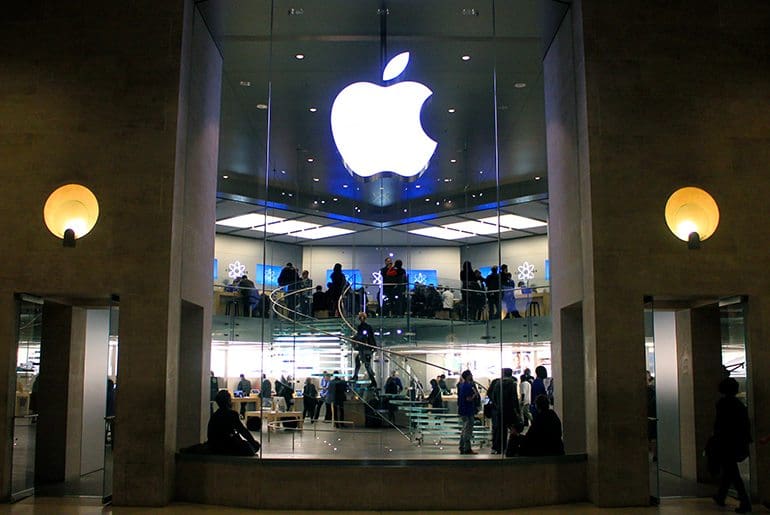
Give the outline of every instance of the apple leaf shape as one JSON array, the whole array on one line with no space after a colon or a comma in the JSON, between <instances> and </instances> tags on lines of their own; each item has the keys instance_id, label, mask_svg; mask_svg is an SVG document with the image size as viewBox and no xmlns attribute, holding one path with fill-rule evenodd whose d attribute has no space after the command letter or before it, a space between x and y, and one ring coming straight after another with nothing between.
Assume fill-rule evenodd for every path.
<instances>
[{"instance_id":1,"label":"apple leaf shape","mask_svg":"<svg viewBox=\"0 0 770 515\"><path fill-rule=\"evenodd\" d=\"M409 52L404 52L397 55L390 60L383 71L382 78L383 81L391 80L395 78L403 72L407 66L409 61Z\"/></svg>"}]
</instances>

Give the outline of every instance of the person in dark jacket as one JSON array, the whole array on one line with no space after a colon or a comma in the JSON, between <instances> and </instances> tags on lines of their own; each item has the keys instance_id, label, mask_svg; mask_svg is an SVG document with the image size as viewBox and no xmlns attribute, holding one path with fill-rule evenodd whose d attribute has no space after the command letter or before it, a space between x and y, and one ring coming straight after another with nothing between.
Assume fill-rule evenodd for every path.
<instances>
[{"instance_id":1,"label":"person in dark jacket","mask_svg":"<svg viewBox=\"0 0 770 515\"><path fill-rule=\"evenodd\" d=\"M431 387L431 391L427 399L427 403L428 402L432 408L437 409L443 408L443 400L441 390L436 379L431 379L430 382Z\"/></svg>"},{"instance_id":2,"label":"person in dark jacket","mask_svg":"<svg viewBox=\"0 0 770 515\"><path fill-rule=\"evenodd\" d=\"M541 456L562 455L565 453L562 438L562 424L557 414L550 409L550 404L547 396L542 394L537 396L535 403L538 410L536 414L529 430L521 440L519 454L523 456Z\"/></svg>"},{"instance_id":3,"label":"person in dark jacket","mask_svg":"<svg viewBox=\"0 0 770 515\"><path fill-rule=\"evenodd\" d=\"M300 277L296 268L294 268L293 264L289 262L282 269L277 280L278 285L285 289L286 293L287 307L291 310L295 310L297 303L297 296L292 292L296 291Z\"/></svg>"},{"instance_id":4,"label":"person in dark jacket","mask_svg":"<svg viewBox=\"0 0 770 515\"><path fill-rule=\"evenodd\" d=\"M355 368L352 378L353 384L357 381L361 363L363 363L369 377L371 388L376 388L377 384L375 378L375 374L371 366L372 357L377 344L374 335L374 330L371 325L366 322L367 316L365 312L360 312L358 316L359 322L356 333L353 338L354 342L354 348L357 352L355 358Z\"/></svg>"},{"instance_id":5,"label":"person in dark jacket","mask_svg":"<svg viewBox=\"0 0 770 515\"><path fill-rule=\"evenodd\" d=\"M342 266L340 263L336 263L330 276L331 282L327 291L327 299L329 302L329 314L332 316L341 316L338 307L340 298L347 284L347 280L342 270Z\"/></svg>"},{"instance_id":6,"label":"person in dark jacket","mask_svg":"<svg viewBox=\"0 0 770 515\"><path fill-rule=\"evenodd\" d=\"M734 510L738 513L751 512L751 502L740 474L738 463L746 459L749 454L749 446L752 441L748 411L745 405L736 397L739 391L739 384L735 379L727 377L720 382L719 391L723 396L717 403L713 434L714 448L721 472L719 488L713 498L716 504L724 506L730 484L734 485L740 502L739 507Z\"/></svg>"},{"instance_id":7,"label":"person in dark jacket","mask_svg":"<svg viewBox=\"0 0 770 515\"><path fill-rule=\"evenodd\" d=\"M497 266L492 266L490 274L485 279L487 290L487 300L489 308L489 316L490 320L499 316L501 292L500 288L501 284Z\"/></svg>"},{"instance_id":8,"label":"person in dark jacket","mask_svg":"<svg viewBox=\"0 0 770 515\"><path fill-rule=\"evenodd\" d=\"M302 418L309 417L311 420L311 424L314 420L315 411L318 393L315 385L313 382L311 377L307 377L305 383L303 390L303 411Z\"/></svg>"},{"instance_id":9,"label":"person in dark jacket","mask_svg":"<svg viewBox=\"0 0 770 515\"><path fill-rule=\"evenodd\" d=\"M327 397L328 401L332 406L333 422L337 428L344 427L344 424L338 423L345 420L344 409L344 403L346 399L347 382L342 380L338 371L334 371L334 377L328 387Z\"/></svg>"},{"instance_id":10,"label":"person in dark jacket","mask_svg":"<svg viewBox=\"0 0 770 515\"><path fill-rule=\"evenodd\" d=\"M208 440L208 445L212 453L217 454L241 456L253 456L258 452L260 445L243 425L240 420L238 413L232 409L232 402L230 394L227 390L220 390L217 394L215 400L219 408L212 414L207 428Z\"/></svg>"},{"instance_id":11,"label":"person in dark jacket","mask_svg":"<svg viewBox=\"0 0 770 515\"><path fill-rule=\"evenodd\" d=\"M491 407L492 433L493 438L492 449L492 454L505 453L508 439L507 437L508 431L512 426L519 433L523 428L519 405L518 386L511 368L502 368L502 378L497 378L493 380L488 389L488 395Z\"/></svg>"}]
</instances>

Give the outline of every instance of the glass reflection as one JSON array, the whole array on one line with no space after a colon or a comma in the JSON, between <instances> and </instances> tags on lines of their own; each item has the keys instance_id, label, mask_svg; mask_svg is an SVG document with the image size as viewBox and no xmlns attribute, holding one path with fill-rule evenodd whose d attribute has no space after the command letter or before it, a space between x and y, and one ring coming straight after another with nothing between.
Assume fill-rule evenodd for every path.
<instances>
[{"instance_id":1,"label":"glass reflection","mask_svg":"<svg viewBox=\"0 0 770 515\"><path fill-rule=\"evenodd\" d=\"M472 448L489 456L494 412L483 410L490 384L507 367L514 378L550 362L549 280L547 270L547 200L540 64L540 22L534 6L526 12L532 26L520 23L523 6L515 13L485 1L470 16L437 0L420 3L339 0L344 17L306 9L299 15L282 1L258 14L263 19L250 30L231 12L221 37L228 86L224 88L216 249L217 277L211 370L231 392L237 389L240 373L251 383L251 394L238 401L246 420L260 418L263 457L288 456L381 456L420 457L459 454L458 383L463 370L472 370L480 395L472 435ZM370 83L358 94L402 90L409 84L422 84L411 113L411 133L401 106L355 99L337 114L343 125L334 126L334 110L341 93L355 83ZM383 145L403 138L410 144L428 141L417 166L403 164L405 144ZM393 57L410 54L397 70L386 69ZM254 284L232 285L244 272ZM516 407L522 408L517 380Z\"/></svg>"}]
</instances>

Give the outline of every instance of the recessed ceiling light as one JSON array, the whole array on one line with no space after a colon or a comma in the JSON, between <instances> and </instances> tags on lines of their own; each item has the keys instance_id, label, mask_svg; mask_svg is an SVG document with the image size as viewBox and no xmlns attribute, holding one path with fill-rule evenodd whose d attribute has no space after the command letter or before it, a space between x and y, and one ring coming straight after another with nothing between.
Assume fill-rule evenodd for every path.
<instances>
[{"instance_id":1,"label":"recessed ceiling light","mask_svg":"<svg viewBox=\"0 0 770 515\"><path fill-rule=\"evenodd\" d=\"M455 159L450 159L450 163L455 163L458 161Z\"/></svg>"},{"instance_id":2,"label":"recessed ceiling light","mask_svg":"<svg viewBox=\"0 0 770 515\"><path fill-rule=\"evenodd\" d=\"M514 83L514 85L515 88L520 89L524 88L528 85L524 82L518 82Z\"/></svg>"},{"instance_id":3,"label":"recessed ceiling light","mask_svg":"<svg viewBox=\"0 0 770 515\"><path fill-rule=\"evenodd\" d=\"M249 87L251 86L251 82L249 81L242 80L241 82L240 80L240 86Z\"/></svg>"},{"instance_id":4,"label":"recessed ceiling light","mask_svg":"<svg viewBox=\"0 0 770 515\"><path fill-rule=\"evenodd\" d=\"M229 175L223 175L222 178L225 179L229 179Z\"/></svg>"},{"instance_id":5,"label":"recessed ceiling light","mask_svg":"<svg viewBox=\"0 0 770 515\"><path fill-rule=\"evenodd\" d=\"M430 202L430 198L426 198L425 200L426 202Z\"/></svg>"},{"instance_id":6,"label":"recessed ceiling light","mask_svg":"<svg viewBox=\"0 0 770 515\"><path fill-rule=\"evenodd\" d=\"M485 223L478 221L466 221L449 224L443 227L475 234L487 235L497 233L498 231L496 224Z\"/></svg>"},{"instance_id":7,"label":"recessed ceiling light","mask_svg":"<svg viewBox=\"0 0 770 515\"><path fill-rule=\"evenodd\" d=\"M319 182L320 180L321 179L317 177L313 177L313 181L315 182Z\"/></svg>"},{"instance_id":8,"label":"recessed ceiling light","mask_svg":"<svg viewBox=\"0 0 770 515\"><path fill-rule=\"evenodd\" d=\"M436 201L438 202L435 203L437 206L440 205L440 202Z\"/></svg>"},{"instance_id":9,"label":"recessed ceiling light","mask_svg":"<svg viewBox=\"0 0 770 515\"><path fill-rule=\"evenodd\" d=\"M535 175L534 180L538 181L541 180L541 176L536 176Z\"/></svg>"},{"instance_id":10,"label":"recessed ceiling light","mask_svg":"<svg viewBox=\"0 0 770 515\"><path fill-rule=\"evenodd\" d=\"M287 220L279 222L266 225L265 231L269 233L278 234L285 234L302 230L305 230L320 227L316 224L313 224L306 222L291 220Z\"/></svg>"},{"instance_id":11,"label":"recessed ceiling light","mask_svg":"<svg viewBox=\"0 0 770 515\"><path fill-rule=\"evenodd\" d=\"M484 172L485 171L481 170L480 169L479 174L483 174Z\"/></svg>"},{"instance_id":12,"label":"recessed ceiling light","mask_svg":"<svg viewBox=\"0 0 770 515\"><path fill-rule=\"evenodd\" d=\"M403 212L406 213L407 213L408 210L407 209L403 209Z\"/></svg>"},{"instance_id":13,"label":"recessed ceiling light","mask_svg":"<svg viewBox=\"0 0 770 515\"><path fill-rule=\"evenodd\" d=\"M261 110L265 110L268 108L267 104L261 103L260 103L256 105L256 108Z\"/></svg>"},{"instance_id":14,"label":"recessed ceiling light","mask_svg":"<svg viewBox=\"0 0 770 515\"><path fill-rule=\"evenodd\" d=\"M448 177L447 177L443 179L443 182L448 183L453 181L453 179Z\"/></svg>"},{"instance_id":15,"label":"recessed ceiling light","mask_svg":"<svg viewBox=\"0 0 770 515\"><path fill-rule=\"evenodd\" d=\"M315 205L319 204L318 203L318 201L316 200L312 203Z\"/></svg>"},{"instance_id":16,"label":"recessed ceiling light","mask_svg":"<svg viewBox=\"0 0 770 515\"><path fill-rule=\"evenodd\" d=\"M338 200L337 196L336 198L335 196L333 199L334 202L337 202Z\"/></svg>"},{"instance_id":17,"label":"recessed ceiling light","mask_svg":"<svg viewBox=\"0 0 770 515\"><path fill-rule=\"evenodd\" d=\"M419 189L422 187L420 186L422 185L419 184L415 185L416 190L417 189Z\"/></svg>"},{"instance_id":18,"label":"recessed ceiling light","mask_svg":"<svg viewBox=\"0 0 770 515\"><path fill-rule=\"evenodd\" d=\"M325 200L323 200L322 199L321 204L325 204Z\"/></svg>"},{"instance_id":19,"label":"recessed ceiling light","mask_svg":"<svg viewBox=\"0 0 770 515\"><path fill-rule=\"evenodd\" d=\"M464 55L460 58L464 61L469 61L471 58L471 56L469 55Z\"/></svg>"},{"instance_id":20,"label":"recessed ceiling light","mask_svg":"<svg viewBox=\"0 0 770 515\"><path fill-rule=\"evenodd\" d=\"M263 214L259 213L250 213L221 220L216 222L216 224L226 226L238 228L252 228L264 225L265 221L268 223L277 222L284 220L283 218L268 216L267 217Z\"/></svg>"},{"instance_id":21,"label":"recessed ceiling light","mask_svg":"<svg viewBox=\"0 0 770 515\"><path fill-rule=\"evenodd\" d=\"M315 107L311 107L310 106L309 111L313 113L317 112L317 108Z\"/></svg>"},{"instance_id":22,"label":"recessed ceiling light","mask_svg":"<svg viewBox=\"0 0 770 515\"><path fill-rule=\"evenodd\" d=\"M310 157L308 159L307 157L307 162L310 163L314 162L314 158Z\"/></svg>"},{"instance_id":23,"label":"recessed ceiling light","mask_svg":"<svg viewBox=\"0 0 770 515\"><path fill-rule=\"evenodd\" d=\"M285 176L286 172L285 170L281 170L281 174L284 174Z\"/></svg>"},{"instance_id":24,"label":"recessed ceiling light","mask_svg":"<svg viewBox=\"0 0 770 515\"><path fill-rule=\"evenodd\" d=\"M351 230L335 227L318 227L316 228L306 230L292 234L293 236L310 239L318 239L347 234L354 232Z\"/></svg>"},{"instance_id":25,"label":"recessed ceiling light","mask_svg":"<svg viewBox=\"0 0 770 515\"><path fill-rule=\"evenodd\" d=\"M346 188L347 190L348 186L347 184L343 184L342 186L345 190Z\"/></svg>"},{"instance_id":26,"label":"recessed ceiling light","mask_svg":"<svg viewBox=\"0 0 770 515\"><path fill-rule=\"evenodd\" d=\"M526 229L538 227L547 226L547 223L542 221L517 215L509 214L499 216L499 223L501 231L511 230ZM482 218L481 222L497 225L498 221L497 216Z\"/></svg>"},{"instance_id":27,"label":"recessed ceiling light","mask_svg":"<svg viewBox=\"0 0 770 515\"><path fill-rule=\"evenodd\" d=\"M304 56L306 55L299 53L295 55L295 58L298 60L302 60L306 57Z\"/></svg>"},{"instance_id":28,"label":"recessed ceiling light","mask_svg":"<svg viewBox=\"0 0 770 515\"><path fill-rule=\"evenodd\" d=\"M454 108L449 108L448 111L450 113L455 113L456 111L456 109Z\"/></svg>"},{"instance_id":29,"label":"recessed ceiling light","mask_svg":"<svg viewBox=\"0 0 770 515\"><path fill-rule=\"evenodd\" d=\"M441 239L452 240L466 238L474 236L473 234L446 228L444 227L425 227L427 228L416 229L408 231L409 232L415 234L437 238Z\"/></svg>"}]
</instances>

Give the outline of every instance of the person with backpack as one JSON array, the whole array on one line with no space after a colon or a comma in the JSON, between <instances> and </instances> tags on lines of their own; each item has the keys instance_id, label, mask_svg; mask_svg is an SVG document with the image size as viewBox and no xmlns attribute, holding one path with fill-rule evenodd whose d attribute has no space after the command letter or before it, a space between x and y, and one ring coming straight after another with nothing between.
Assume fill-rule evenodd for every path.
<instances>
[{"instance_id":1,"label":"person with backpack","mask_svg":"<svg viewBox=\"0 0 770 515\"><path fill-rule=\"evenodd\" d=\"M502 378L495 378L488 388L488 395L491 408L492 430L492 454L501 454L505 453L508 440L508 431L512 428L518 433L524 428L521 419L521 413L519 407L518 385L511 368L502 368Z\"/></svg>"}]
</instances>

